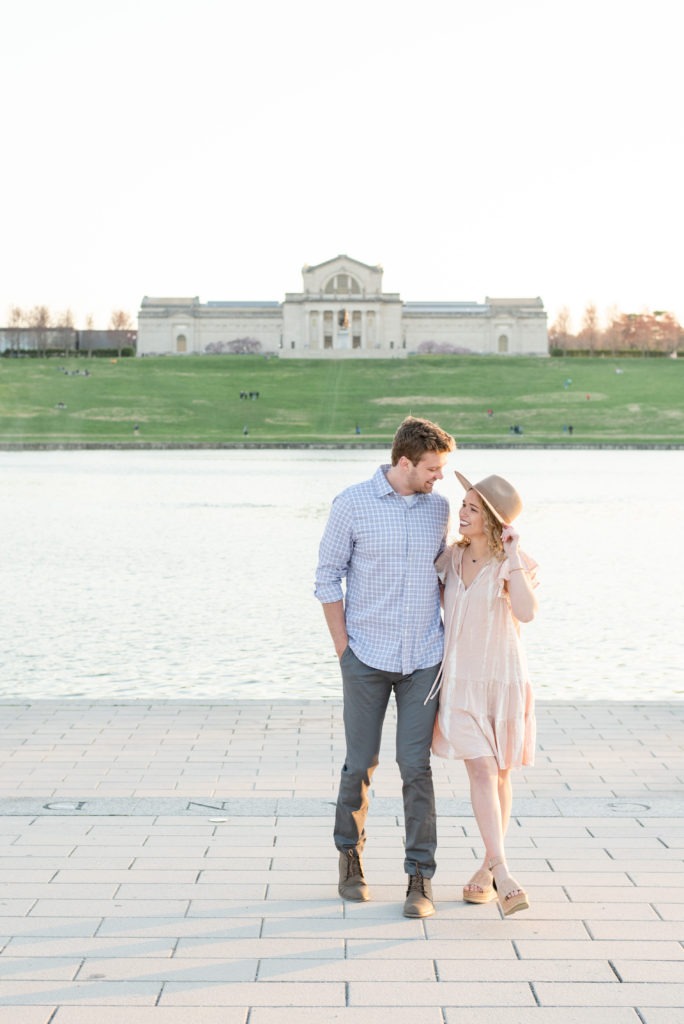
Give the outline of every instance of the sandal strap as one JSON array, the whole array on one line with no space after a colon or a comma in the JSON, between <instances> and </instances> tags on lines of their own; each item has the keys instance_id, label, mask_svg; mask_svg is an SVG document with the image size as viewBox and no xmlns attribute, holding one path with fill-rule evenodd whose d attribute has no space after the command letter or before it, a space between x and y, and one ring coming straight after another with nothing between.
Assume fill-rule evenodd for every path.
<instances>
[{"instance_id":1,"label":"sandal strap","mask_svg":"<svg viewBox=\"0 0 684 1024\"><path fill-rule=\"evenodd\" d=\"M464 884L464 889L477 889L484 892L492 887L493 876L489 868L482 866L475 873L468 882Z\"/></svg>"},{"instance_id":2,"label":"sandal strap","mask_svg":"<svg viewBox=\"0 0 684 1024\"><path fill-rule=\"evenodd\" d=\"M499 892L499 888L493 875L494 869L499 866L506 866L506 875L501 884L504 887L503 900L506 901L519 897L521 894L524 895L524 891L517 881L510 875L503 859L494 859L489 862L489 869L492 874L494 888ZM505 882L510 883L510 888L504 885Z\"/></svg>"}]
</instances>

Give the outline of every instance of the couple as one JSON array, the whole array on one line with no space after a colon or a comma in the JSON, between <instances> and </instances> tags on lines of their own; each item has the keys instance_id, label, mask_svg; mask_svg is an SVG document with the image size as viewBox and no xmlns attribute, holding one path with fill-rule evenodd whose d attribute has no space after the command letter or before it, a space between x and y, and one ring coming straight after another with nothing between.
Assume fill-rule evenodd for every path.
<instances>
[{"instance_id":1,"label":"couple","mask_svg":"<svg viewBox=\"0 0 684 1024\"><path fill-rule=\"evenodd\" d=\"M321 544L315 587L340 662L343 684L346 751L337 802L334 838L339 854L339 893L346 900L365 901L371 898L362 866L369 788L378 763L383 721L392 690L397 704L396 757L402 780L405 823L405 869L409 879L403 915L418 919L434 914L431 883L436 867L436 812L429 754L465 760L474 812L485 848L483 863L463 889L463 900L481 904L497 898L505 915L529 907L526 894L509 874L503 842L511 812L510 768L534 763L534 703L519 638L518 622L531 620L536 612L535 563L519 550L519 538L511 524L523 506L513 486L494 475L473 486L457 472L465 493L459 516L460 540L447 547L448 501L432 491L456 445L450 435L429 420L407 417L392 441L391 465L380 466L371 479L348 488L335 498ZM444 592L444 629L440 609L440 583Z\"/></svg>"}]
</instances>

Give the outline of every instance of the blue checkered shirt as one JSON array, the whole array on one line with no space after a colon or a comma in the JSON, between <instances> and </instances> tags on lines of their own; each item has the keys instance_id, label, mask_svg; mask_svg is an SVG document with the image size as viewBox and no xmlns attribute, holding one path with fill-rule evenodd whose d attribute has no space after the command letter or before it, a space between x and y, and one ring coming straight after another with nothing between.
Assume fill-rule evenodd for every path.
<instances>
[{"instance_id":1,"label":"blue checkered shirt","mask_svg":"<svg viewBox=\"0 0 684 1024\"><path fill-rule=\"evenodd\" d=\"M433 560L443 551L449 516L448 500L437 494L418 494L411 505L391 487L385 475L390 465L380 466L370 480L349 487L334 499L329 519L321 541L314 594L322 604L344 600L342 581L346 577L345 619L351 649L362 662L380 670L408 675L415 670L439 664L444 653L438 582Z\"/></svg>"}]
</instances>

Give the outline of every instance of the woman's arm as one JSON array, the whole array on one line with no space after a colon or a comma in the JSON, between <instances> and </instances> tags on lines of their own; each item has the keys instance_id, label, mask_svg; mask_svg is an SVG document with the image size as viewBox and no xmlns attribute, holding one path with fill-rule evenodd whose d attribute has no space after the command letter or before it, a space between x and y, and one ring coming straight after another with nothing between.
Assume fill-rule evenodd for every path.
<instances>
[{"instance_id":1,"label":"woman's arm","mask_svg":"<svg viewBox=\"0 0 684 1024\"><path fill-rule=\"evenodd\" d=\"M511 525L506 525L502 532L502 541L506 555L509 560L509 570L508 589L512 613L522 623L532 621L538 609L538 602L534 592L530 575L522 560L519 549L519 536Z\"/></svg>"}]
</instances>

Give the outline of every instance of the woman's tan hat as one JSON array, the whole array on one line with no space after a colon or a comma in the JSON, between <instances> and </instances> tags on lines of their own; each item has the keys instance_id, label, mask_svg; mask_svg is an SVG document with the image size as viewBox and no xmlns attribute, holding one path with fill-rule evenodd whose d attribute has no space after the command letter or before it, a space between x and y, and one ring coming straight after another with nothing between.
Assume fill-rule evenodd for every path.
<instances>
[{"instance_id":1,"label":"woman's tan hat","mask_svg":"<svg viewBox=\"0 0 684 1024\"><path fill-rule=\"evenodd\" d=\"M476 484L472 484L457 470L455 474L466 491L471 489L475 490L495 516L499 522L506 524L510 523L521 513L523 505L519 494L511 484L501 477L496 475L491 475Z\"/></svg>"}]
</instances>

